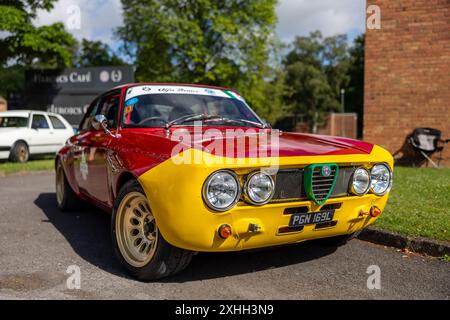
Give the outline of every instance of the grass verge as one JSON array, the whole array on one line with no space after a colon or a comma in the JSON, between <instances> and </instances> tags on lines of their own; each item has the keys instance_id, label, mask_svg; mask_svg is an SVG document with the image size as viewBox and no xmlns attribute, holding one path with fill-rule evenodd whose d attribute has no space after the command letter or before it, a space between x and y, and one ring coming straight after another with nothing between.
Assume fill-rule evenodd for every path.
<instances>
[{"instance_id":1,"label":"grass verge","mask_svg":"<svg viewBox=\"0 0 450 320\"><path fill-rule=\"evenodd\" d=\"M0 162L0 175L15 173L20 172L36 171L49 170L54 170L54 158L46 158L42 159L31 160L25 163Z\"/></svg>"},{"instance_id":2,"label":"grass verge","mask_svg":"<svg viewBox=\"0 0 450 320\"><path fill-rule=\"evenodd\" d=\"M374 225L375 227L391 231L410 236L417 236L431 238L439 240L450 241L450 168L444 168L439 169L429 168L412 168L396 167L394 171L394 184L386 208L384 212Z\"/></svg>"}]
</instances>

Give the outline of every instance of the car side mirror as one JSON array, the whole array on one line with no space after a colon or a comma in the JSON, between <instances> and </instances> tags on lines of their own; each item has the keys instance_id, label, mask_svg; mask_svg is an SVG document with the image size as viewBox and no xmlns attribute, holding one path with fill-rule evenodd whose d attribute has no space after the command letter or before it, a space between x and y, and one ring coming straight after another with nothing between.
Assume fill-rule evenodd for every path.
<instances>
[{"instance_id":1,"label":"car side mirror","mask_svg":"<svg viewBox=\"0 0 450 320\"><path fill-rule=\"evenodd\" d=\"M96 130L104 129L102 130L107 134L112 135L111 131L108 129L107 124L107 118L103 115L96 115L92 121L92 127Z\"/></svg>"},{"instance_id":2,"label":"car side mirror","mask_svg":"<svg viewBox=\"0 0 450 320\"><path fill-rule=\"evenodd\" d=\"M265 119L263 118L262 120L266 128L271 129L272 127L270 123Z\"/></svg>"}]
</instances>

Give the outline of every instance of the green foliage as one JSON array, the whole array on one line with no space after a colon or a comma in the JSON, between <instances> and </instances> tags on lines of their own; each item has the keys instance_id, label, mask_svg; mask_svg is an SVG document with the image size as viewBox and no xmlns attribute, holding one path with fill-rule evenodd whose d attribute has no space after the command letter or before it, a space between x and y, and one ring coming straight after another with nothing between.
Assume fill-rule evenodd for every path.
<instances>
[{"instance_id":1,"label":"green foliage","mask_svg":"<svg viewBox=\"0 0 450 320\"><path fill-rule=\"evenodd\" d=\"M287 55L285 60L286 76L286 84L288 88L288 92L285 98L288 108L292 113L304 115L310 125L312 132L316 132L318 125L323 121L326 114L331 111L337 111L340 109L339 100L340 88L345 85L346 79L345 74L347 62L347 57L346 36L340 36L330 37L324 39L319 31L311 33L308 37L297 37L293 43L290 51Z\"/></svg>"},{"instance_id":2,"label":"green foliage","mask_svg":"<svg viewBox=\"0 0 450 320\"><path fill-rule=\"evenodd\" d=\"M25 71L23 66L17 65L12 66L3 68L0 69L0 96L7 98L7 92L18 92L22 90L24 85L25 79Z\"/></svg>"},{"instance_id":3,"label":"green foliage","mask_svg":"<svg viewBox=\"0 0 450 320\"><path fill-rule=\"evenodd\" d=\"M0 31L4 32L6 36L0 40L0 65L5 66L11 61L17 64L36 67L59 67L70 66L72 62L72 56L76 42L72 35L66 32L63 24L57 23L47 26L35 27L30 20L35 16L37 9L44 9L48 10L52 8L54 0L29 0L27 1L4 1L0 7Z\"/></svg>"},{"instance_id":4,"label":"green foliage","mask_svg":"<svg viewBox=\"0 0 450 320\"><path fill-rule=\"evenodd\" d=\"M108 66L114 66L125 65L124 61L120 58L112 51L108 45L99 41L90 41L83 38L79 52L75 59L74 65L77 67L85 67Z\"/></svg>"},{"instance_id":5,"label":"green foliage","mask_svg":"<svg viewBox=\"0 0 450 320\"><path fill-rule=\"evenodd\" d=\"M450 195L450 169L446 168L437 169L431 168L414 168L396 167L394 171L394 184L385 210L379 219L375 222L376 227L400 233L405 235L426 237L446 241L450 241Z\"/></svg>"},{"instance_id":6,"label":"green foliage","mask_svg":"<svg viewBox=\"0 0 450 320\"><path fill-rule=\"evenodd\" d=\"M345 89L351 99L347 100L345 111L357 112L362 115L362 108L363 84L359 83L363 67L364 43L358 38L355 42L355 46L349 50L346 35L340 35L324 38L318 30L305 37L297 37L292 44L284 62L286 73L286 80L287 92L285 99L287 110L294 114L301 114L309 122L312 132L316 132L317 126L322 123L327 113L334 111L343 111L340 100L341 96L341 89Z\"/></svg>"},{"instance_id":7,"label":"green foliage","mask_svg":"<svg viewBox=\"0 0 450 320\"><path fill-rule=\"evenodd\" d=\"M124 42L123 50L135 60L137 81L179 82L211 84L237 88L257 111L269 109L268 105L261 107L267 98L265 92L269 84L264 80L271 72L268 62L276 17L274 7L277 0L233 0L225 1L203 0L122 0L124 25L118 29L117 34Z\"/></svg>"},{"instance_id":8,"label":"green foliage","mask_svg":"<svg viewBox=\"0 0 450 320\"><path fill-rule=\"evenodd\" d=\"M48 11L52 10L54 3L58 0L2 0L2 5L12 7L24 12L28 12L26 13L32 18L36 17L36 12L38 9L42 9Z\"/></svg>"}]
</instances>

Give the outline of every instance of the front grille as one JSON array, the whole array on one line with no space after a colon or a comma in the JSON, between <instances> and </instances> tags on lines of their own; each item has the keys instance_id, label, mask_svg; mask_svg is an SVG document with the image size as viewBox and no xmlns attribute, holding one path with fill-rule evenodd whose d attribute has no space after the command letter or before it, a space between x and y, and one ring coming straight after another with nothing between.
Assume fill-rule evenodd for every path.
<instances>
[{"instance_id":1,"label":"front grille","mask_svg":"<svg viewBox=\"0 0 450 320\"><path fill-rule=\"evenodd\" d=\"M315 168L312 175L312 191L317 201L321 202L327 198L330 191L333 186L337 168L336 166L331 166L331 172L329 176L323 176L321 173L321 167Z\"/></svg>"},{"instance_id":2,"label":"front grille","mask_svg":"<svg viewBox=\"0 0 450 320\"><path fill-rule=\"evenodd\" d=\"M305 200L307 198L303 180L304 178L304 169L298 168L293 169L282 169L278 171L275 181L275 191L271 202L279 202ZM339 167L338 175L333 189L330 198L348 196L348 187L351 176L356 167Z\"/></svg>"},{"instance_id":3,"label":"front grille","mask_svg":"<svg viewBox=\"0 0 450 320\"><path fill-rule=\"evenodd\" d=\"M296 199L301 198L306 196L306 193L304 189L303 178L303 169L287 169L278 171L276 178L276 182L273 200L281 200Z\"/></svg>"}]
</instances>

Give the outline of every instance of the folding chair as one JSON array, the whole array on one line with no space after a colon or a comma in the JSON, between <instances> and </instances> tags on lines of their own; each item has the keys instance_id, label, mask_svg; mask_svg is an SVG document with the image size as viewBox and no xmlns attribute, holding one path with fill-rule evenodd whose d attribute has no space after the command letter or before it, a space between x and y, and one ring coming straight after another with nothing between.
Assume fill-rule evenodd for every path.
<instances>
[{"instance_id":1,"label":"folding chair","mask_svg":"<svg viewBox=\"0 0 450 320\"><path fill-rule=\"evenodd\" d=\"M435 152L440 152L442 156L442 151L444 147L444 144L449 143L450 139L444 140L441 139L441 131L436 129L430 128L416 128L411 135L408 140L408 141L412 146L415 150L422 154L422 156L434 166L434 167L439 168L439 159L437 164L429 157Z\"/></svg>"}]
</instances>

